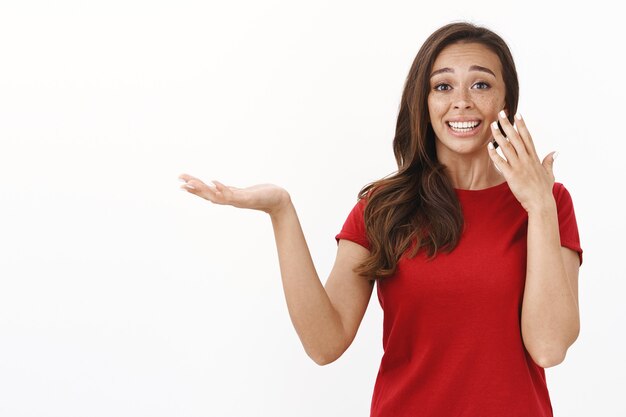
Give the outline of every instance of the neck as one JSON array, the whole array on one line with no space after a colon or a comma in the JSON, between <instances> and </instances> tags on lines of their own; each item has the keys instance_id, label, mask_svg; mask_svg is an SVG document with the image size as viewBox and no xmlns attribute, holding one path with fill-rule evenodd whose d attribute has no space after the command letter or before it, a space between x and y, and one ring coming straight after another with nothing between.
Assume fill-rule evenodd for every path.
<instances>
[{"instance_id":1,"label":"neck","mask_svg":"<svg viewBox=\"0 0 626 417\"><path fill-rule=\"evenodd\" d=\"M505 181L504 176L498 171L490 157L485 150L485 154L472 157L469 156L457 155L451 157L440 159L440 162L446 166L446 172L452 183L454 188L471 190L488 188L500 184Z\"/></svg>"}]
</instances>

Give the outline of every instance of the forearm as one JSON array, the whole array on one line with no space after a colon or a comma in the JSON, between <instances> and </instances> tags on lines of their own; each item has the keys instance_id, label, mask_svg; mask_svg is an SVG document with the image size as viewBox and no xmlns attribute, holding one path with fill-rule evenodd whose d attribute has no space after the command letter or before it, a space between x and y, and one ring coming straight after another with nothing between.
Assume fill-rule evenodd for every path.
<instances>
[{"instance_id":1,"label":"forearm","mask_svg":"<svg viewBox=\"0 0 626 417\"><path fill-rule=\"evenodd\" d=\"M561 253L556 203L552 200L529 212L528 217L527 246L527 264L526 279L521 317L522 337L527 350L539 365L545 367L554 366L563 360L566 350L577 338L580 326L578 309L573 291L568 281Z\"/></svg>"},{"instance_id":2,"label":"forearm","mask_svg":"<svg viewBox=\"0 0 626 417\"><path fill-rule=\"evenodd\" d=\"M279 210L270 214L276 241L283 286L289 313L293 324L307 354L318 364L323 364L333 360L336 352L342 349L344 333L340 317L330 300L318 276L294 206L289 199L289 203Z\"/></svg>"}]
</instances>

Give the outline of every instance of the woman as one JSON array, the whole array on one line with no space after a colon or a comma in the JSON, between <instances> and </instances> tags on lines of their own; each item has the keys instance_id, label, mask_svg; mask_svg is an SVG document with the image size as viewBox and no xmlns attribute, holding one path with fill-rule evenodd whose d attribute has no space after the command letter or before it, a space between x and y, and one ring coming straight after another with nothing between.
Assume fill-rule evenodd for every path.
<instances>
[{"instance_id":1,"label":"woman","mask_svg":"<svg viewBox=\"0 0 626 417\"><path fill-rule=\"evenodd\" d=\"M214 187L183 173L184 189L214 203L267 211L273 224L285 294L291 319L308 355L320 366L335 361L350 346L364 314L375 282L384 317L383 340L384 353L373 393L370 416L519 416L553 416L543 368L558 365L579 334L578 270L583 258L571 197L562 184L556 183L552 170L555 152L540 161L523 118L517 114L518 84L516 69L508 47L500 37L489 30L466 23L453 23L436 30L419 50L405 83L393 146L399 170L391 176L365 186L336 239L338 244L337 258L324 288L318 277L289 194L277 185L265 184L242 189L215 182ZM504 158L496 152L494 144L501 148Z\"/></svg>"}]
</instances>

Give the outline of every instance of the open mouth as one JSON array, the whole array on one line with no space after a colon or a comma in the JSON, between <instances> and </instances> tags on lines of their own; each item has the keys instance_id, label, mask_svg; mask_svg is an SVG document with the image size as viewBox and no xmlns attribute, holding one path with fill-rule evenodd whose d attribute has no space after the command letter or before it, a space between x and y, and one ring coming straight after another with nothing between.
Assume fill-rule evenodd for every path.
<instances>
[{"instance_id":1,"label":"open mouth","mask_svg":"<svg viewBox=\"0 0 626 417\"><path fill-rule=\"evenodd\" d=\"M451 121L447 122L447 124L453 132L462 133L469 133L475 131L481 123L480 119L475 121L471 121L455 122Z\"/></svg>"}]
</instances>

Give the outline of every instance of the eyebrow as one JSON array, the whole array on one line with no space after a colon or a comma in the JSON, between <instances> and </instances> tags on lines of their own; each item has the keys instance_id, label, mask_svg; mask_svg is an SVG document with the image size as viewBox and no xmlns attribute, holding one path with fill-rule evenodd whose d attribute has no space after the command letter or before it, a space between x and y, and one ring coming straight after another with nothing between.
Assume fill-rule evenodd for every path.
<instances>
[{"instance_id":1,"label":"eyebrow","mask_svg":"<svg viewBox=\"0 0 626 417\"><path fill-rule=\"evenodd\" d=\"M472 65L469 69L469 71L479 71L488 73L496 77L495 73L491 70L485 67L477 65ZM436 75L442 73L454 73L454 69L447 67L437 70L432 72L430 76L431 78Z\"/></svg>"}]
</instances>

